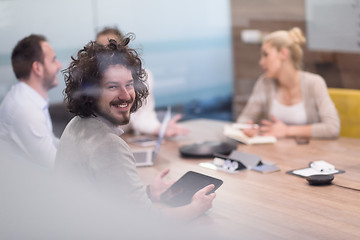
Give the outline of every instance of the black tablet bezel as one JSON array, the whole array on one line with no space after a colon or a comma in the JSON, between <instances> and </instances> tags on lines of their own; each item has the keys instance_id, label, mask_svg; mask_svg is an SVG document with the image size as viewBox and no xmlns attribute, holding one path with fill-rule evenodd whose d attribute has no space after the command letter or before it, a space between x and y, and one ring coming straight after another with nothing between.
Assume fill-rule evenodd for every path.
<instances>
[{"instance_id":1,"label":"black tablet bezel","mask_svg":"<svg viewBox=\"0 0 360 240\"><path fill-rule=\"evenodd\" d=\"M210 194L216 191L223 183L223 181L219 179L193 171L189 171L186 173L168 189L160 196L161 201L170 206L175 207L186 205L190 203L194 194L201 189L210 184L214 184L214 189L206 194Z\"/></svg>"}]
</instances>

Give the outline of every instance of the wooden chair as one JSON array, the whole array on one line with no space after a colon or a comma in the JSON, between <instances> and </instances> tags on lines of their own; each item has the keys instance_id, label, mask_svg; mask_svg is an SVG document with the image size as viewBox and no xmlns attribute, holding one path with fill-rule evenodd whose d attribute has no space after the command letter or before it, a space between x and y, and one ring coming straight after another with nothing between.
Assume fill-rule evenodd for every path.
<instances>
[{"instance_id":1,"label":"wooden chair","mask_svg":"<svg viewBox=\"0 0 360 240\"><path fill-rule=\"evenodd\" d=\"M338 111L339 117L341 121L341 127L340 136L349 137L360 138L360 90L350 89L328 88L329 94L336 107Z\"/></svg>"}]
</instances>

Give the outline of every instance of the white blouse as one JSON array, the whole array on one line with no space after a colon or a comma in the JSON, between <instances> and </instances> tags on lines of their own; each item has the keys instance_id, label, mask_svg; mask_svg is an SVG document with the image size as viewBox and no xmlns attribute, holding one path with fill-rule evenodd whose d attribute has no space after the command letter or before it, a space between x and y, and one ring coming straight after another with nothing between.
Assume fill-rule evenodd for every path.
<instances>
[{"instance_id":1,"label":"white blouse","mask_svg":"<svg viewBox=\"0 0 360 240\"><path fill-rule=\"evenodd\" d=\"M307 117L305 109L304 102L302 101L299 103L290 106L284 105L279 102L275 99L273 99L270 113L274 116L279 120L288 125L305 125L307 122Z\"/></svg>"}]
</instances>

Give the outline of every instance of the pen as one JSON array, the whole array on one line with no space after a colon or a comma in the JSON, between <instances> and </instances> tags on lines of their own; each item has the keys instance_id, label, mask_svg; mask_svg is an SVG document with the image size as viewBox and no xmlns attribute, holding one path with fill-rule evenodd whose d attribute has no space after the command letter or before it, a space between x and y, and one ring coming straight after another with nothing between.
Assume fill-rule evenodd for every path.
<instances>
[{"instance_id":1,"label":"pen","mask_svg":"<svg viewBox=\"0 0 360 240\"><path fill-rule=\"evenodd\" d=\"M232 127L238 129L253 129L251 128L258 129L259 127L259 125L257 124L247 124L239 123L236 123L232 124Z\"/></svg>"}]
</instances>

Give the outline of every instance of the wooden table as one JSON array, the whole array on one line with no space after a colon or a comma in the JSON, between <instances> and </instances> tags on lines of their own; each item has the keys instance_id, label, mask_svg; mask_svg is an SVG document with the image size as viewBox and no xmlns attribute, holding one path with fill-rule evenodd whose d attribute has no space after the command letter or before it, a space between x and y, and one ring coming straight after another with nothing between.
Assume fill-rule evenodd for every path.
<instances>
[{"instance_id":1,"label":"wooden table","mask_svg":"<svg viewBox=\"0 0 360 240\"><path fill-rule=\"evenodd\" d=\"M185 159L180 156L178 150L179 146L207 140L226 140L222 133L225 122L200 119L181 123L192 131L188 136L165 141L161 147L155 166L146 168L139 168L138 171L143 181L147 183L151 181L157 173L166 168L170 167L169 179L176 180L189 170L195 171L222 179L225 183L216 191L217 195L213 203L213 208L193 222L205 229L214 230L221 233L224 238L239 239L360 239L360 192L343 188L333 185L317 187L308 185L307 181L303 178L287 174L285 171L307 167L310 161L319 160L324 160L347 172L335 175L333 183L360 189L360 139L341 138L337 140L312 140L306 145L297 145L294 139L280 139L276 144L254 145L239 144L237 150L261 156L263 160L274 162L280 167L282 171L264 174L250 170L245 170L232 174L217 170L212 170L199 166L199 162L207 162L213 159Z\"/></svg>"}]
</instances>

